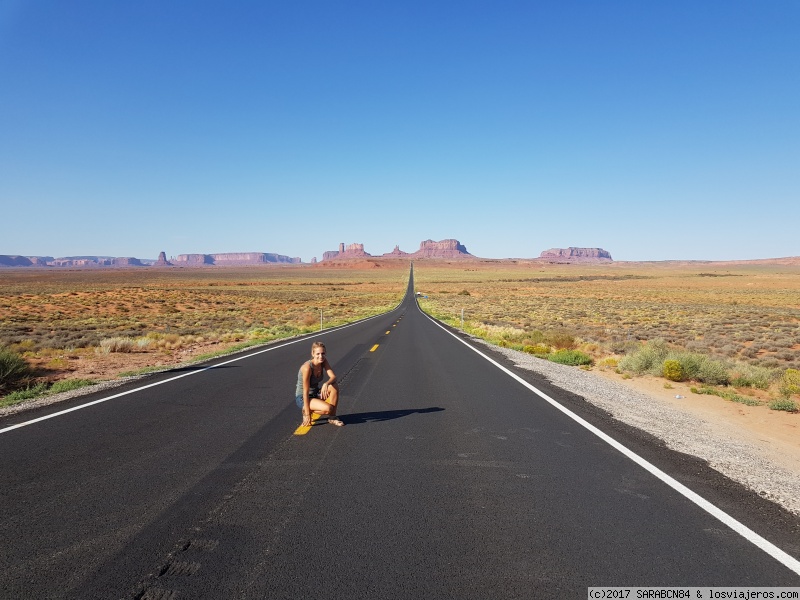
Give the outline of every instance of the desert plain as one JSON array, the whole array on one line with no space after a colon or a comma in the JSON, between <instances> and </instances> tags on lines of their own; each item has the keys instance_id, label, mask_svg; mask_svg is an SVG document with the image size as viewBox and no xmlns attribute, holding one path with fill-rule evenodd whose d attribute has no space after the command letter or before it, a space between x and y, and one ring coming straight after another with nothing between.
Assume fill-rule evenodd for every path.
<instances>
[{"instance_id":1,"label":"desert plain","mask_svg":"<svg viewBox=\"0 0 800 600\"><path fill-rule=\"evenodd\" d=\"M722 433L760 443L767 456L800 475L800 414L790 408L800 397L792 394L781 410L774 410L781 374L800 367L800 266L796 261L558 264L536 261L452 260L421 260L414 263L415 281L422 309L455 328L499 346L519 350L575 351L592 359L579 368L643 391L654 401L709 421ZM114 381L126 376L167 368L232 351L351 322L392 309L401 299L408 281L409 261L393 259L371 259L330 264L208 268L0 269L0 346L21 355L33 370L28 378L5 390L1 405L17 409L32 401L19 397L19 388L44 388L56 381ZM714 387L721 395L694 393L699 383L691 380L673 381L651 374L636 374L621 368L625 358L653 340L719 362L731 373L731 381ZM769 385L740 385L736 374L754 371L770 378Z\"/></svg>"}]
</instances>

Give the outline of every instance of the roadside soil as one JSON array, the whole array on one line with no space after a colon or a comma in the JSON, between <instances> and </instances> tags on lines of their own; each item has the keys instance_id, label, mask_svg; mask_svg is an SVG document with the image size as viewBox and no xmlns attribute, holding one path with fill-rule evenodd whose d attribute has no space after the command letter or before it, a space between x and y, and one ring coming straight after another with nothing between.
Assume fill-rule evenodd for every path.
<instances>
[{"instance_id":1,"label":"roadside soil","mask_svg":"<svg viewBox=\"0 0 800 600\"><path fill-rule=\"evenodd\" d=\"M193 360L198 356L224 350L232 346L230 342L208 342L193 345L173 350L161 350L141 352L100 354L94 352L74 355L66 359L69 363L62 369L53 369L47 366L47 362L43 360L34 365L54 380L67 378L74 379L108 380L115 379L122 373L139 370L148 367L161 367L170 368Z\"/></svg>"},{"instance_id":2,"label":"roadside soil","mask_svg":"<svg viewBox=\"0 0 800 600\"><path fill-rule=\"evenodd\" d=\"M763 458L795 474L800 477L800 413L772 410L765 406L750 406L726 400L717 396L695 394L690 391L691 383L669 382L671 389L664 389L666 381L662 378L647 376L626 379L611 370L596 369L591 372L634 389L651 397L659 402L703 420L720 436L745 442L758 449Z\"/></svg>"}]
</instances>

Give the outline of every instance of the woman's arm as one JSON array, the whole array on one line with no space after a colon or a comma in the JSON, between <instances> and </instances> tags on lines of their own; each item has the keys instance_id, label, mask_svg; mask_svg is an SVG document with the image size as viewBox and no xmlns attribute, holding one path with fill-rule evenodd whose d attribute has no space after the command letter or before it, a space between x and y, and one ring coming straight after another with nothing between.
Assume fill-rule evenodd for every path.
<instances>
[{"instance_id":1,"label":"woman's arm","mask_svg":"<svg viewBox=\"0 0 800 600\"><path fill-rule=\"evenodd\" d=\"M328 380L323 384L320 390L320 396L323 400L327 399L329 392L329 387L336 383L336 376L329 363L326 358L323 368L325 369L328 376Z\"/></svg>"},{"instance_id":2,"label":"woman's arm","mask_svg":"<svg viewBox=\"0 0 800 600\"><path fill-rule=\"evenodd\" d=\"M302 426L309 426L311 423L311 417L309 393L310 389L311 367L306 363L300 368L303 376L303 406L302 413L303 417Z\"/></svg>"}]
</instances>

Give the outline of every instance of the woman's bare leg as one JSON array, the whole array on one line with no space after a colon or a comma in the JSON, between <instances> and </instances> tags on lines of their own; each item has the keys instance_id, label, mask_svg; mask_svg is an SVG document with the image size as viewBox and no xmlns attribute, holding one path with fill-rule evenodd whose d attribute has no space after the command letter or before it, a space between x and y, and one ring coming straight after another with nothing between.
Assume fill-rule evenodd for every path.
<instances>
[{"instance_id":1,"label":"woman's bare leg","mask_svg":"<svg viewBox=\"0 0 800 600\"><path fill-rule=\"evenodd\" d=\"M336 413L339 393L338 386L334 385L328 387L328 392L326 400L315 399L311 399L310 404L310 409L314 412L328 416L328 422L334 425L339 426L345 425L342 421L336 417Z\"/></svg>"}]
</instances>

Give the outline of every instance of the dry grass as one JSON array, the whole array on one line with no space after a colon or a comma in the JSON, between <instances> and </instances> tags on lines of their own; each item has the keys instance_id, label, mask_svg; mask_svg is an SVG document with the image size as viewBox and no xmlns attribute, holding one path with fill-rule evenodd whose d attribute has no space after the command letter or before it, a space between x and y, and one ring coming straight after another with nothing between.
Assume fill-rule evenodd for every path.
<instances>
[{"instance_id":1,"label":"dry grass","mask_svg":"<svg viewBox=\"0 0 800 600\"><path fill-rule=\"evenodd\" d=\"M426 310L460 328L463 308L465 328L500 345L523 347L545 343L557 349L556 339L571 341L567 347L583 350L599 361L620 356L639 347L643 341L661 339L674 347L741 364L780 370L800 367L800 267L787 265L699 263L691 264L645 263L617 263L597 265L555 265L532 262L502 263L488 261L472 264L418 263L415 267L416 287L430 298L421 302Z\"/></svg>"},{"instance_id":2,"label":"dry grass","mask_svg":"<svg viewBox=\"0 0 800 600\"><path fill-rule=\"evenodd\" d=\"M241 268L80 270L52 269L0 269L0 344L20 353L40 370L40 375L56 378L70 376L71 366L79 362L110 360L110 355L125 352L130 363L149 356L149 364L161 364L166 359L204 348L216 350L246 341L264 341L319 330L321 309L326 329L385 311L396 305L405 291L408 274L406 262L387 265L364 264L361 268L341 269L295 265Z\"/></svg>"}]
</instances>

